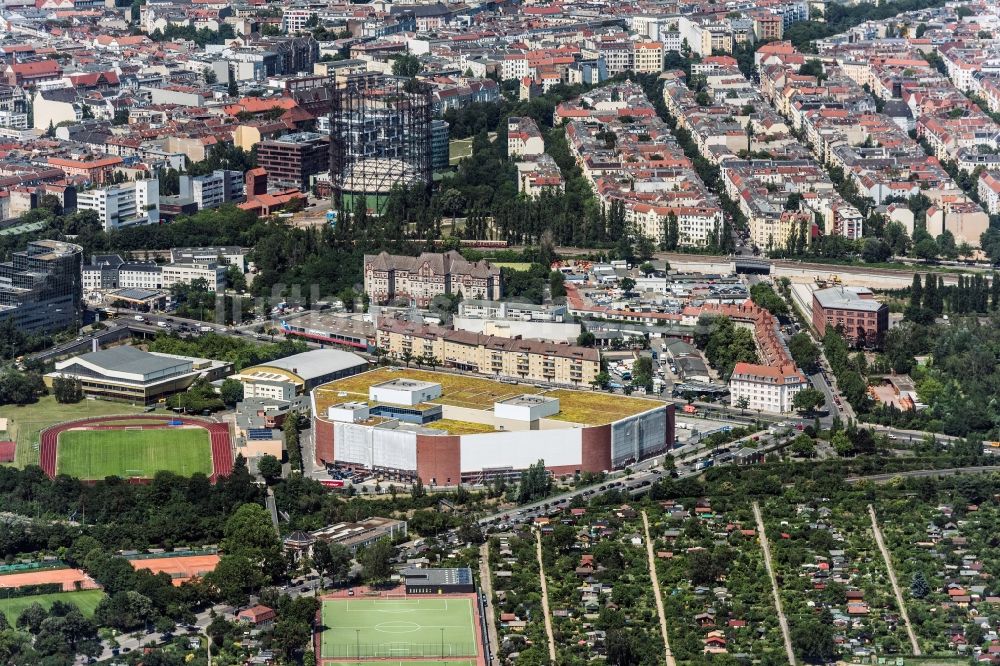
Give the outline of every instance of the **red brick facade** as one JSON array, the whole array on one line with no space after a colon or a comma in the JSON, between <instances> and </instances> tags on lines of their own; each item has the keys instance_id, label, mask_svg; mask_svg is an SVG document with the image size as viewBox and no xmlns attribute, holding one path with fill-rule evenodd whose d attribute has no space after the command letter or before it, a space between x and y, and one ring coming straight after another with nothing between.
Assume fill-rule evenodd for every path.
<instances>
[{"instance_id":1,"label":"red brick facade","mask_svg":"<svg viewBox=\"0 0 1000 666\"><path fill-rule=\"evenodd\" d=\"M611 426L609 424L601 426L584 428L582 434L582 458L581 471L598 472L611 469Z\"/></svg>"},{"instance_id":2,"label":"red brick facade","mask_svg":"<svg viewBox=\"0 0 1000 666\"><path fill-rule=\"evenodd\" d=\"M461 476L461 469L460 436L439 436L417 435L416 453L417 461L417 475L425 485L450 485L459 483Z\"/></svg>"},{"instance_id":3,"label":"red brick facade","mask_svg":"<svg viewBox=\"0 0 1000 666\"><path fill-rule=\"evenodd\" d=\"M333 423L319 419L313 419L314 423L314 436L316 456L316 463L321 465L324 461L329 462L334 462L334 428Z\"/></svg>"}]
</instances>

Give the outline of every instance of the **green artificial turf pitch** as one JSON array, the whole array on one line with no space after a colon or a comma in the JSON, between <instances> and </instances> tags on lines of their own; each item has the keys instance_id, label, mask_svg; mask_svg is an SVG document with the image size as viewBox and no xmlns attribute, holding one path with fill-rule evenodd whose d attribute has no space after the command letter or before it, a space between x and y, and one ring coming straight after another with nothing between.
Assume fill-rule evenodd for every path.
<instances>
[{"instance_id":1,"label":"green artificial turf pitch","mask_svg":"<svg viewBox=\"0 0 1000 666\"><path fill-rule=\"evenodd\" d=\"M159 471L171 471L186 477L198 472L208 475L212 472L209 432L200 428L164 428L160 429L72 430L59 434L56 472L83 479L102 479L109 476L151 478Z\"/></svg>"},{"instance_id":2,"label":"green artificial turf pitch","mask_svg":"<svg viewBox=\"0 0 1000 666\"><path fill-rule=\"evenodd\" d=\"M415 657L428 658L475 657L478 652L472 600L468 598L422 598L380 599L346 599L324 600L322 608L323 631L322 638L322 659L356 659L377 657L385 659Z\"/></svg>"},{"instance_id":3,"label":"green artificial turf pitch","mask_svg":"<svg viewBox=\"0 0 1000 666\"><path fill-rule=\"evenodd\" d=\"M5 615L9 623L13 626L20 615L25 609L34 603L40 603L47 611L55 600L75 604L86 617L92 616L96 607L104 596L104 592L100 590L84 590L79 591L55 593L20 597L8 599L0 599L0 615Z\"/></svg>"}]
</instances>

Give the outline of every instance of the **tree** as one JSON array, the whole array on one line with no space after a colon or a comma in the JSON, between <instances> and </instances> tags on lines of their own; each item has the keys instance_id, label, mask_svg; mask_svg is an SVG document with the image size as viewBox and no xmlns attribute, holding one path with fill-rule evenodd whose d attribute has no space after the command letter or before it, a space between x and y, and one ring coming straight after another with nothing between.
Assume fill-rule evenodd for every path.
<instances>
[{"instance_id":1,"label":"tree","mask_svg":"<svg viewBox=\"0 0 1000 666\"><path fill-rule=\"evenodd\" d=\"M677 249L679 245L680 239L679 223L678 218L675 212L672 211L668 213L664 226L664 248L668 251L673 251Z\"/></svg>"},{"instance_id":2,"label":"tree","mask_svg":"<svg viewBox=\"0 0 1000 666\"><path fill-rule=\"evenodd\" d=\"M84 395L80 381L76 379L70 378L56 377L53 381L53 394L57 402L64 404L78 403L84 399Z\"/></svg>"},{"instance_id":3,"label":"tree","mask_svg":"<svg viewBox=\"0 0 1000 666\"><path fill-rule=\"evenodd\" d=\"M922 599L930 594L930 587L922 571L918 570L913 574L910 587L911 596L918 599Z\"/></svg>"},{"instance_id":4,"label":"tree","mask_svg":"<svg viewBox=\"0 0 1000 666\"><path fill-rule=\"evenodd\" d=\"M813 369L817 366L820 356L820 349L813 343L809 334L803 331L793 335L789 341L789 350L795 363L801 368L808 371Z\"/></svg>"},{"instance_id":5,"label":"tree","mask_svg":"<svg viewBox=\"0 0 1000 666\"><path fill-rule=\"evenodd\" d=\"M803 457L811 458L815 455L816 449L815 441L808 435L804 433L801 433L792 441L791 448L794 454Z\"/></svg>"},{"instance_id":6,"label":"tree","mask_svg":"<svg viewBox=\"0 0 1000 666\"><path fill-rule=\"evenodd\" d=\"M392 72L394 76L406 77L411 78L417 76L422 69L422 63L416 56L409 54L402 54L393 58Z\"/></svg>"},{"instance_id":7,"label":"tree","mask_svg":"<svg viewBox=\"0 0 1000 666\"><path fill-rule=\"evenodd\" d=\"M221 548L227 555L244 557L270 580L280 577L284 573L285 565L281 545L267 510L258 504L248 503L241 506L230 516L226 523Z\"/></svg>"},{"instance_id":8,"label":"tree","mask_svg":"<svg viewBox=\"0 0 1000 666\"><path fill-rule=\"evenodd\" d=\"M101 625L126 631L142 627L155 616L155 609L150 598L134 590L118 592L110 596L103 598L94 611L94 618Z\"/></svg>"},{"instance_id":9,"label":"tree","mask_svg":"<svg viewBox=\"0 0 1000 666\"><path fill-rule=\"evenodd\" d=\"M267 454L260 457L257 463L257 468L260 475L264 478L267 483L271 484L278 480L281 476L282 470L281 462L275 456Z\"/></svg>"},{"instance_id":10,"label":"tree","mask_svg":"<svg viewBox=\"0 0 1000 666\"><path fill-rule=\"evenodd\" d=\"M258 590L267 583L267 579L259 567L254 565L247 557L240 555L223 554L213 571L205 575L206 579L226 602L237 606L245 604L251 593Z\"/></svg>"},{"instance_id":11,"label":"tree","mask_svg":"<svg viewBox=\"0 0 1000 666\"><path fill-rule=\"evenodd\" d=\"M38 603L36 602L31 604L21 612L16 621L16 627L19 629L24 629L33 635L38 633L44 620L48 617L48 612Z\"/></svg>"},{"instance_id":12,"label":"tree","mask_svg":"<svg viewBox=\"0 0 1000 666\"><path fill-rule=\"evenodd\" d=\"M927 261L932 261L936 259L939 254L939 249L937 243L931 238L924 238L914 246L914 253L917 257Z\"/></svg>"},{"instance_id":13,"label":"tree","mask_svg":"<svg viewBox=\"0 0 1000 666\"><path fill-rule=\"evenodd\" d=\"M821 622L815 619L805 619L793 625L792 642L797 653L808 663L826 663L835 659L837 655L837 648L834 641L832 624Z\"/></svg>"},{"instance_id":14,"label":"tree","mask_svg":"<svg viewBox=\"0 0 1000 666\"><path fill-rule=\"evenodd\" d=\"M223 402L228 406L234 406L243 400L244 394L244 389L243 385L240 381L230 378L226 378L223 382L220 388L220 396Z\"/></svg>"},{"instance_id":15,"label":"tree","mask_svg":"<svg viewBox=\"0 0 1000 666\"><path fill-rule=\"evenodd\" d=\"M623 292L628 293L632 291L635 288L636 284L635 280L629 277L626 277L621 280L620 285Z\"/></svg>"},{"instance_id":16,"label":"tree","mask_svg":"<svg viewBox=\"0 0 1000 666\"><path fill-rule=\"evenodd\" d=\"M854 446L848 437L844 432L840 431L840 432L835 433L831 439L831 444L837 454L843 457L853 454Z\"/></svg>"},{"instance_id":17,"label":"tree","mask_svg":"<svg viewBox=\"0 0 1000 666\"><path fill-rule=\"evenodd\" d=\"M387 538L383 538L368 546L359 552L358 559L362 569L364 579L370 584L382 584L388 581L392 571L391 562L394 550L391 542Z\"/></svg>"},{"instance_id":18,"label":"tree","mask_svg":"<svg viewBox=\"0 0 1000 666\"><path fill-rule=\"evenodd\" d=\"M587 347L592 347L596 344L596 339L595 335L591 332L587 330L583 330L577 338L576 343L578 346Z\"/></svg>"},{"instance_id":19,"label":"tree","mask_svg":"<svg viewBox=\"0 0 1000 666\"><path fill-rule=\"evenodd\" d=\"M797 410L809 413L814 411L825 403L825 398L822 392L813 388L805 388L798 392L793 399L793 406Z\"/></svg>"},{"instance_id":20,"label":"tree","mask_svg":"<svg viewBox=\"0 0 1000 666\"><path fill-rule=\"evenodd\" d=\"M465 202L461 191L455 188L449 188L440 194L439 201L441 206L444 211L450 213L452 217L452 225L453 223L452 233L455 234L454 226L457 213L463 210Z\"/></svg>"},{"instance_id":21,"label":"tree","mask_svg":"<svg viewBox=\"0 0 1000 666\"><path fill-rule=\"evenodd\" d=\"M206 67L203 71L204 80L207 85L214 85L217 81L217 76L214 70L210 67Z\"/></svg>"},{"instance_id":22,"label":"tree","mask_svg":"<svg viewBox=\"0 0 1000 666\"><path fill-rule=\"evenodd\" d=\"M227 95L232 98L236 98L239 97L239 89L238 84L235 78L231 74L230 77L227 88Z\"/></svg>"},{"instance_id":23,"label":"tree","mask_svg":"<svg viewBox=\"0 0 1000 666\"><path fill-rule=\"evenodd\" d=\"M910 308L917 310L921 307L923 292L923 287L921 283L921 279L920 274L914 272L910 293Z\"/></svg>"}]
</instances>

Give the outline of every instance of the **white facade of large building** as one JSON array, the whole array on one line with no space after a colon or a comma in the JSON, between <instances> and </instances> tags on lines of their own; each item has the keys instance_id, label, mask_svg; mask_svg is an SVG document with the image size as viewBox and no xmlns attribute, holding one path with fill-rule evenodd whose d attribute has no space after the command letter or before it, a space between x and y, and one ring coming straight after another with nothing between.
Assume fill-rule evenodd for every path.
<instances>
[{"instance_id":1,"label":"white facade of large building","mask_svg":"<svg viewBox=\"0 0 1000 666\"><path fill-rule=\"evenodd\" d=\"M731 406L740 407L743 399L747 400L746 408L751 410L777 414L791 412L794 408L793 403L795 395L800 391L808 387L808 382L804 375L792 365L778 366L768 366L744 363L737 363L730 380Z\"/></svg>"},{"instance_id":2,"label":"white facade of large building","mask_svg":"<svg viewBox=\"0 0 1000 666\"><path fill-rule=\"evenodd\" d=\"M80 192L77 196L77 209L95 211L105 231L136 225L159 224L159 183L157 179L141 179L133 182Z\"/></svg>"}]
</instances>

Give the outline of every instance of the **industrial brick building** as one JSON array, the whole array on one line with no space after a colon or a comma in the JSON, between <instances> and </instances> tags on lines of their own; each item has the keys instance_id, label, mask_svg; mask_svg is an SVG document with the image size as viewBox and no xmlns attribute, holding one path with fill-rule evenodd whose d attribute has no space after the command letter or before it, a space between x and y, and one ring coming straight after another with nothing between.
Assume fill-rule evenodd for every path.
<instances>
[{"instance_id":1,"label":"industrial brick building","mask_svg":"<svg viewBox=\"0 0 1000 666\"><path fill-rule=\"evenodd\" d=\"M869 289L862 287L845 287L839 286L813 291L812 323L819 336L824 336L827 325L842 329L845 336L851 344L862 346L880 344L889 324L889 307L875 300L873 292Z\"/></svg>"}]
</instances>

